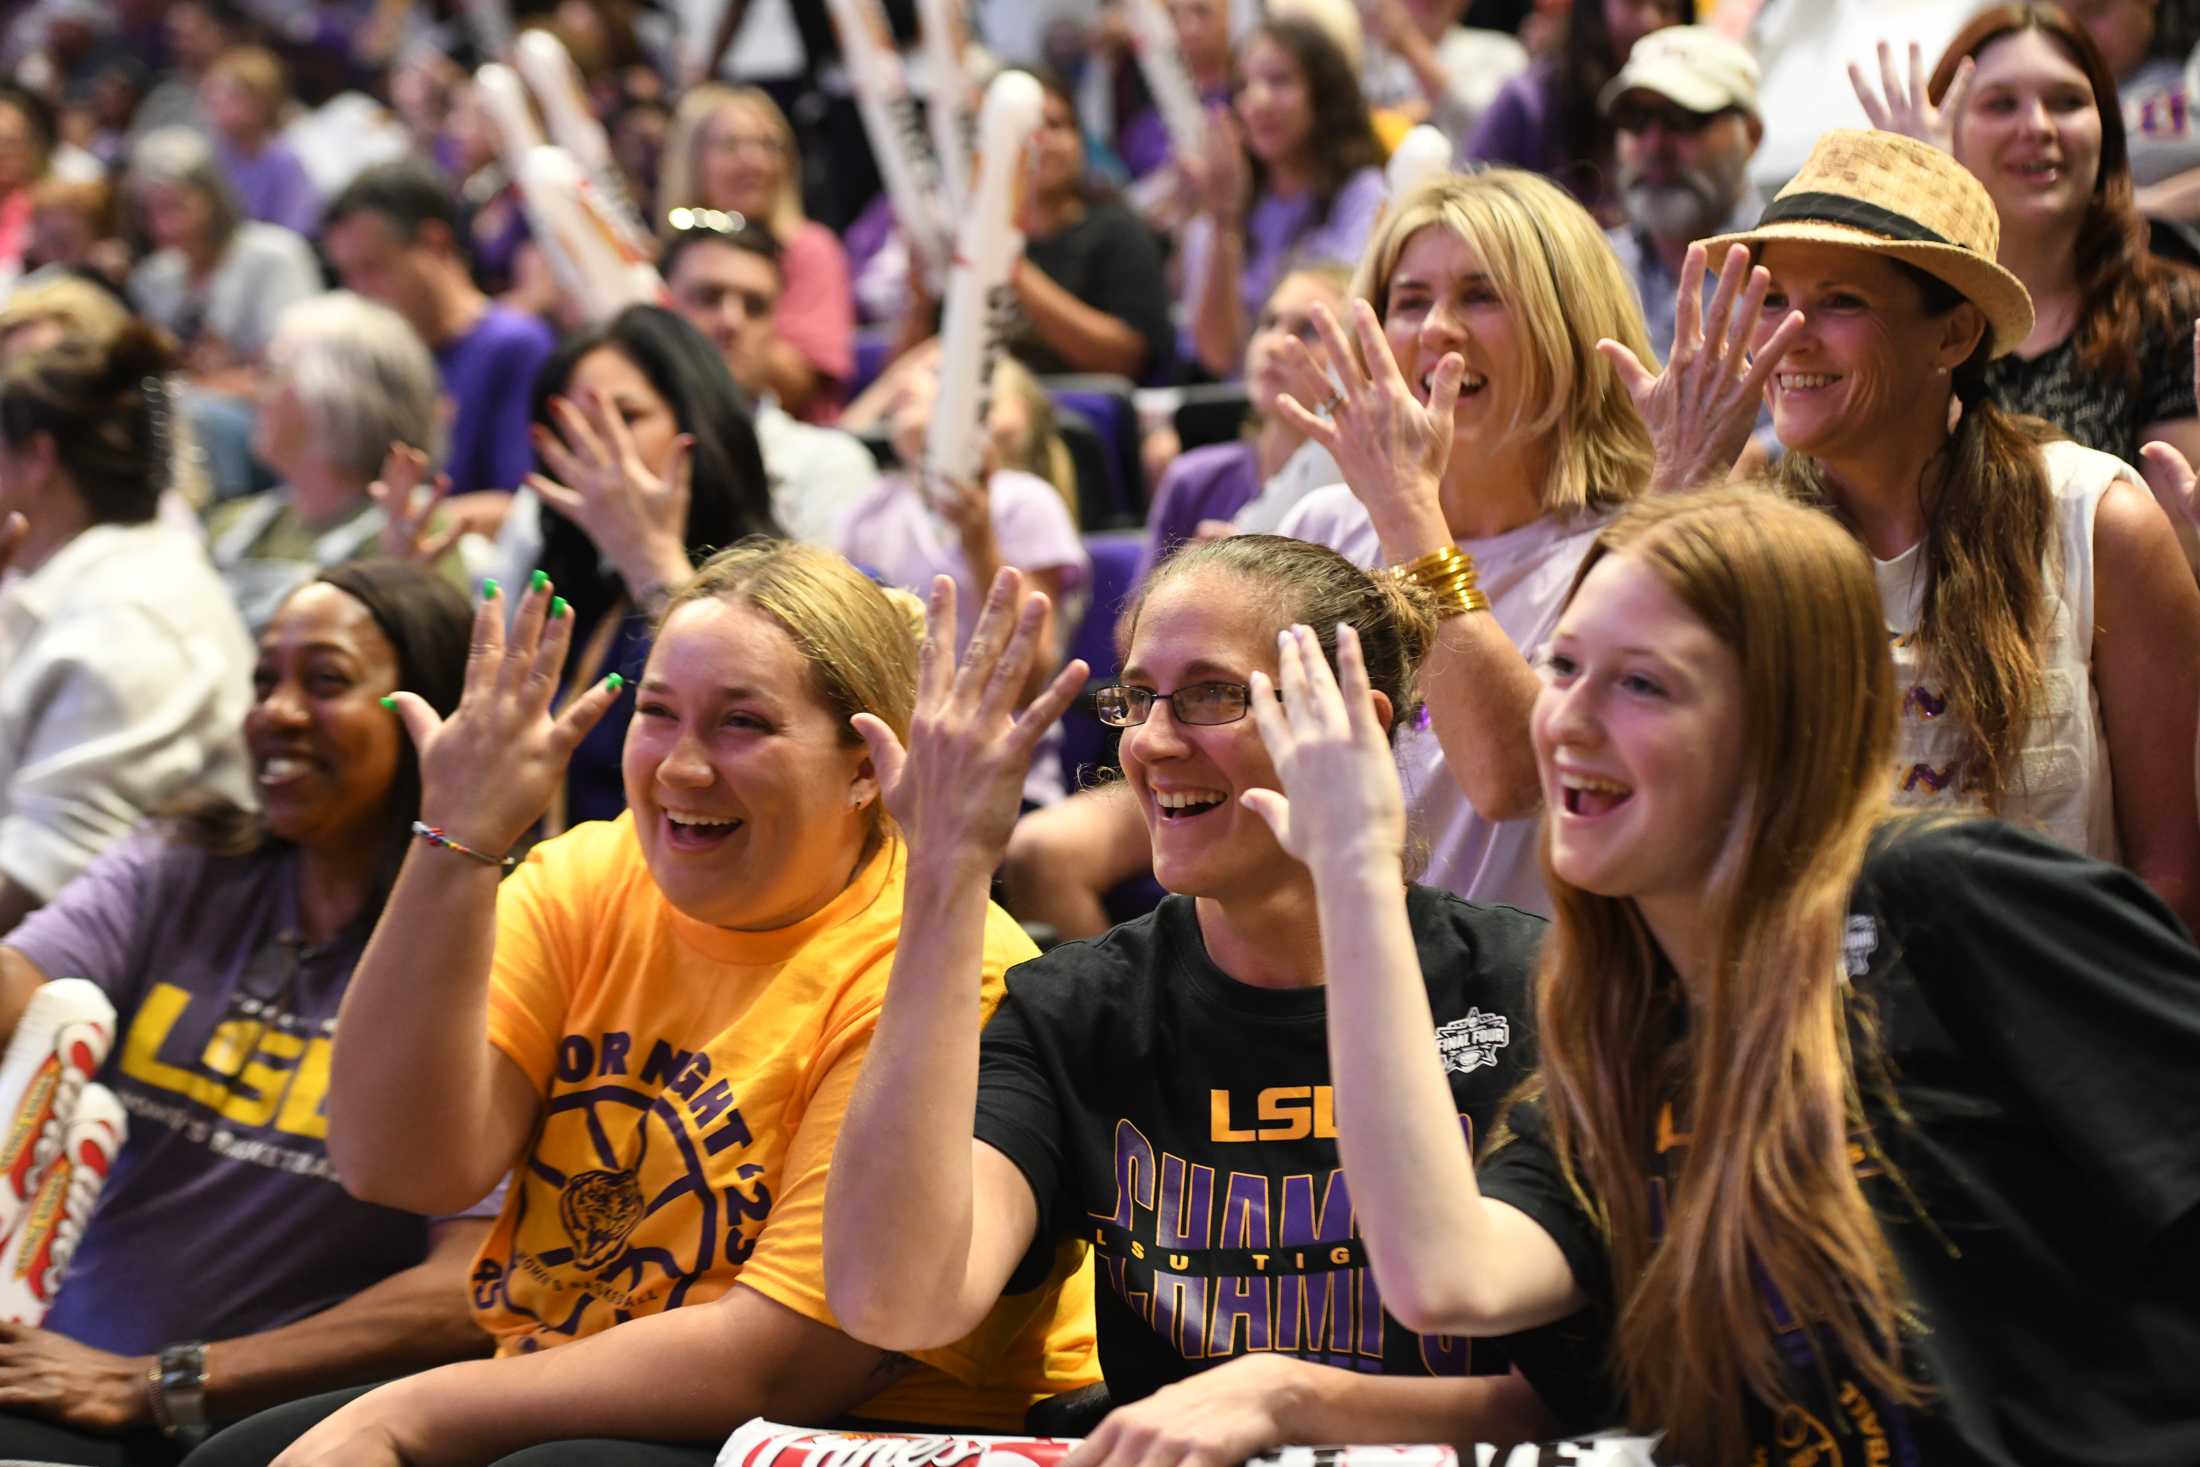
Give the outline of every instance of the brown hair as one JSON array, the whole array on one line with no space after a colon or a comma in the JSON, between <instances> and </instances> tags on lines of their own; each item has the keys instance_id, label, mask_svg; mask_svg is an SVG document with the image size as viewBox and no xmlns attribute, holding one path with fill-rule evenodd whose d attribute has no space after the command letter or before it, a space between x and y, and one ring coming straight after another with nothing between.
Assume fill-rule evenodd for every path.
<instances>
[{"instance_id":1,"label":"brown hair","mask_svg":"<svg viewBox=\"0 0 2200 1467\"><path fill-rule=\"evenodd\" d=\"M2133 388L2140 386L2142 344L2150 338L2186 335L2192 307L2180 300L2176 287L2200 285L2200 277L2151 253L2147 223L2137 210L2116 83L2091 36L2056 4L2006 3L1980 11L1954 36L1934 69L1927 91L1936 104L1942 100L1962 60L2013 34L2035 30L2048 38L2083 72L2090 84L2101 127L2101 150L2097 175L2075 245L2075 270L2082 297L2081 314L2072 336L2080 361L2088 372L2114 376Z\"/></svg>"},{"instance_id":2,"label":"brown hair","mask_svg":"<svg viewBox=\"0 0 2200 1467\"><path fill-rule=\"evenodd\" d=\"M1583 560L1573 591L1602 558L1625 554L1648 569L1738 657L1744 739L1731 824L1703 887L1716 944L1694 1010L1632 901L1584 892L1543 865L1555 912L1536 986L1543 1063L1529 1088L1544 1094L1557 1161L1607 1239L1618 1306L1617 1371L1634 1425L1664 1427L1681 1460L1741 1461L1745 1416L1736 1383L1775 1408L1786 1396L1768 1290L1892 1402L1920 1398L1899 1357L1906 1290L1850 1159L1847 1140L1862 1124L1842 973L1847 906L1874 830L1885 818L1898 703L1873 573L1858 543L1823 514L1761 491L1727 487L1642 501L1606 528ZM1645 1164L1665 1104L1692 1138L1672 1177L1660 1228Z\"/></svg>"},{"instance_id":3,"label":"brown hair","mask_svg":"<svg viewBox=\"0 0 2200 1467\"><path fill-rule=\"evenodd\" d=\"M833 551L797 542L752 535L711 556L668 602L656 625L658 634L674 612L687 603L715 597L756 608L783 628L810 669L816 694L833 715L843 745L858 747L864 742L849 721L862 711L881 719L906 744L914 711L918 653L923 637L923 607L913 597L884 590ZM873 801L867 810L874 822L883 820L883 801Z\"/></svg>"},{"instance_id":4,"label":"brown hair","mask_svg":"<svg viewBox=\"0 0 2200 1467\"><path fill-rule=\"evenodd\" d=\"M204 79L205 83L225 81L236 87L260 105L265 125L272 127L279 123L281 111L288 99L288 84L282 64L275 54L263 47L248 45L229 48L220 53L209 66Z\"/></svg>"},{"instance_id":5,"label":"brown hair","mask_svg":"<svg viewBox=\"0 0 2200 1467\"><path fill-rule=\"evenodd\" d=\"M1624 343L1645 361L1652 355L1639 298L1592 216L1555 184L1522 170L1490 169L1473 175L1440 175L1392 202L1364 252L1353 290L1385 319L1391 280L1410 240L1428 226L1448 230L1476 250L1524 341L1528 378L1508 432L1547 439L1553 446L1540 498L1544 510L1564 514L1609 509L1638 495L1646 486L1654 457L1649 431L1617 371L1595 347L1601 337Z\"/></svg>"},{"instance_id":6,"label":"brown hair","mask_svg":"<svg viewBox=\"0 0 2200 1467\"><path fill-rule=\"evenodd\" d=\"M2022 770L2017 751L2042 692L2045 677L2036 641L2045 617L2047 560L2055 551L2052 490L2038 445L2058 433L2046 424L2008 414L1990 399L1985 384L1990 332L1952 378L1962 410L1957 427L1924 468L1919 489L1925 512L1923 611L1916 635L1950 695L1951 711L1963 727L1969 747L1964 782L1996 809ZM1780 464L1779 479L1794 495L1838 512L1838 497L1817 460L1793 452ZM1951 285L1899 261L1891 262L1920 289L1927 316L1942 317L1966 299Z\"/></svg>"},{"instance_id":7,"label":"brown hair","mask_svg":"<svg viewBox=\"0 0 2200 1467\"><path fill-rule=\"evenodd\" d=\"M171 424L177 412L165 378L174 361L172 344L161 330L133 318L102 340L74 335L41 350L15 356L0 368L0 441L19 449L40 432L51 436L59 463L95 523L140 523L152 518L169 476Z\"/></svg>"},{"instance_id":8,"label":"brown hair","mask_svg":"<svg viewBox=\"0 0 2200 1467\"><path fill-rule=\"evenodd\" d=\"M1119 661L1127 657L1144 604L1158 588L1187 574L1212 569L1237 576L1263 598L1277 630L1299 623L1313 628L1333 672L1336 666L1336 628L1341 622L1352 625L1359 637L1371 687L1387 696L1393 711L1391 737L1416 718L1421 707L1417 688L1419 669L1434 641L1438 624L1431 601L1419 587L1382 573L1369 573L1330 549L1310 542L1276 535L1239 535L1183 548L1153 570L1119 616L1115 637Z\"/></svg>"}]
</instances>

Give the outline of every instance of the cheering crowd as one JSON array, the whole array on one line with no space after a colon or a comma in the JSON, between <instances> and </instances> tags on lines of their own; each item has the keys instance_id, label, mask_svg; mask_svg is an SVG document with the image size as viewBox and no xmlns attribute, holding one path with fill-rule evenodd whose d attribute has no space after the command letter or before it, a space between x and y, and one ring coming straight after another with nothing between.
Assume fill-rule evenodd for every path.
<instances>
[{"instance_id":1,"label":"cheering crowd","mask_svg":"<svg viewBox=\"0 0 2200 1467\"><path fill-rule=\"evenodd\" d=\"M129 1121L43 1319L0 1324L0 1459L77 1464L707 1464L743 1422L1078 1438L1067 1467L1230 1467L1288 1444L1542 1444L1619 1431L1675 1467L2200 1462L2200 401L2200 17L2180 1L1201 0L459 4L29 0L0 39L0 1038L51 979L90 979L118 1012L106 1082ZM1002 351L973 357L948 262L898 186L865 47L881 45L931 109L1027 75L1042 102L1013 167L1017 257L990 304ZM571 197L545 196L508 81L514 26L570 58L602 157ZM560 220L632 206L638 291L608 305ZM943 472L942 443L977 424L974 473Z\"/></svg>"}]
</instances>

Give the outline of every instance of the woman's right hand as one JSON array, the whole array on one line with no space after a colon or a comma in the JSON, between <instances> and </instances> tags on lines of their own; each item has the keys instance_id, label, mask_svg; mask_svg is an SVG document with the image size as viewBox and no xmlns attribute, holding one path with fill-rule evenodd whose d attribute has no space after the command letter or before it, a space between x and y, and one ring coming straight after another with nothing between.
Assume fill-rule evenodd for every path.
<instances>
[{"instance_id":1,"label":"woman's right hand","mask_svg":"<svg viewBox=\"0 0 2200 1467\"><path fill-rule=\"evenodd\" d=\"M537 571L507 635L503 597L494 582L487 582L475 615L460 704L447 719L417 695L399 691L391 700L418 754L422 789L420 819L472 850L499 857L512 848L547 809L575 747L611 705L622 682L616 675L573 697L555 718L550 711L569 647L573 619L562 599L554 597L547 578Z\"/></svg>"},{"instance_id":2,"label":"woman's right hand","mask_svg":"<svg viewBox=\"0 0 2200 1467\"><path fill-rule=\"evenodd\" d=\"M1725 478L1746 447L1773 371L1805 324L1801 311L1790 311L1754 354L1749 345L1771 283L1768 271L1751 265L1748 248L1734 244L1722 267L1707 315L1701 305L1700 286L1706 267L1705 246L1699 242L1688 246L1676 296L1676 330L1672 355L1662 371L1653 372L1622 343L1603 338L1596 347L1615 367L1650 430L1656 453L1651 490L1683 490Z\"/></svg>"},{"instance_id":3,"label":"woman's right hand","mask_svg":"<svg viewBox=\"0 0 2200 1467\"><path fill-rule=\"evenodd\" d=\"M425 498L418 491L429 480L427 454L405 443L392 443L377 480L368 486L369 497L386 518L379 540L386 557L431 566L451 548L464 528L455 520L438 533L431 530L432 521L451 494L452 483L448 475L437 473Z\"/></svg>"},{"instance_id":4,"label":"woman's right hand","mask_svg":"<svg viewBox=\"0 0 2200 1467\"><path fill-rule=\"evenodd\" d=\"M1873 128L1909 136L1953 155L1955 127L1975 75L1975 60L1967 55L1958 65L1941 103L1936 107L1931 100L1920 45L1913 41L1908 46L1909 77L1906 88L1896 72L1891 47L1884 39L1876 45L1882 87L1875 91L1856 62L1848 65L1848 76Z\"/></svg>"},{"instance_id":5,"label":"woman's right hand","mask_svg":"<svg viewBox=\"0 0 2200 1467\"><path fill-rule=\"evenodd\" d=\"M1337 676L1332 676L1315 631L1301 624L1280 632L1278 678L1257 670L1251 676L1251 704L1259 735L1275 766L1283 790L1245 791L1243 802L1270 825L1283 849L1320 877L1325 871L1355 875L1402 870L1406 825L1404 798L1392 752L1377 712L1356 630L1342 622L1336 631Z\"/></svg>"},{"instance_id":6,"label":"woman's right hand","mask_svg":"<svg viewBox=\"0 0 2200 1467\"><path fill-rule=\"evenodd\" d=\"M920 652L916 702L907 748L875 715L857 714L852 722L869 749L888 811L900 825L912 851L930 863L967 860L974 871L989 872L999 864L1020 809L1021 793L1039 738L1067 708L1085 682L1089 669L1080 659L1069 662L1040 694L1017 712L1050 619L1046 596L1024 592L1024 577L1012 567L999 571L959 665L954 656L956 596L952 579L936 576L927 608L925 641Z\"/></svg>"}]
</instances>

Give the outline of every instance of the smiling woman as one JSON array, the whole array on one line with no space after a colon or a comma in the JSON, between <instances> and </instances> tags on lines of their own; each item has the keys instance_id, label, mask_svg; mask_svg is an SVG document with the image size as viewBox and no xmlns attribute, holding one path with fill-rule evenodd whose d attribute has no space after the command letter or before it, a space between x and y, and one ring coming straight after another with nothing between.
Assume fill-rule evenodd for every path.
<instances>
[{"instance_id":1,"label":"smiling woman","mask_svg":"<svg viewBox=\"0 0 2200 1467\"><path fill-rule=\"evenodd\" d=\"M329 1168L321 1117L333 1020L419 813L418 766L382 696L410 686L440 712L455 706L466 653L467 606L457 590L412 566L381 562L335 567L287 597L260 638L245 726L260 812L203 796L119 844L0 946L0 1033L15 1026L33 987L50 975L87 977L113 997L123 1034L107 1081L124 1097L132 1123L44 1329L0 1341L0 1360L17 1389L0 1419L0 1454L54 1462L161 1461L181 1451L154 1428L226 1420L366 1374L392 1374L479 1353L488 1345L461 1306L465 1265L487 1232L487 1215L435 1222L349 1198ZM153 1356L173 1353L184 1370L157 1397L144 1386ZM279 1231L245 1225L271 1215L289 1220Z\"/></svg>"},{"instance_id":2,"label":"smiling woman","mask_svg":"<svg viewBox=\"0 0 2200 1467\"><path fill-rule=\"evenodd\" d=\"M329 1149L348 1187L386 1204L433 1212L512 1173L509 1197L472 1270L474 1318L495 1338L499 1358L306 1402L242 1425L201 1449L206 1463L263 1462L311 1428L285 1461L490 1461L539 1443L575 1442L564 1461L597 1462L642 1440L677 1443L662 1460L708 1464L727 1431L753 1415L814 1424L840 1415L991 1430L1018 1427L1032 1402L1091 1380L1089 1297L1067 1249L1048 1285L910 1358L892 1357L843 1335L824 1297L819 1231L826 1172L851 1087L871 1047L911 868L900 832L879 806L879 775L852 718L907 731L917 665L916 632L906 608L829 551L755 539L717 554L671 601L649 651L625 754L629 812L540 844L500 888L501 857L537 817L583 731L609 707L613 689L598 684L549 715L573 617L538 576L505 634L504 596L492 588L475 620L465 695L447 722L407 693L397 700L423 767L422 823L347 1002L330 1073ZM971 1035L1000 994L1002 971L1034 950L1006 915L984 908L980 883L979 1001L961 1015Z\"/></svg>"}]
</instances>

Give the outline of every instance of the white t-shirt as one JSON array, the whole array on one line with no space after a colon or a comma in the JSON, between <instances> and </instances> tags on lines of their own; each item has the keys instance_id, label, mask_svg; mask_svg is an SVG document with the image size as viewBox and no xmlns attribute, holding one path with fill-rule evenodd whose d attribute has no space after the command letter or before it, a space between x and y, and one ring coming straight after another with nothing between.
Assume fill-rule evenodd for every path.
<instances>
[{"instance_id":1,"label":"white t-shirt","mask_svg":"<svg viewBox=\"0 0 2200 1467\"><path fill-rule=\"evenodd\" d=\"M1540 814L1494 822L1479 815L1448 771L1433 727L1403 730L1397 742L1397 756L1406 796L1411 835L1428 843L1429 861L1418 879L1477 903L1508 903L1546 916L1551 911L1539 863ZM1595 516L1569 520L1549 515L1495 537L1457 541L1458 548L1473 556L1496 623L1524 656L1534 658L1548 639L1581 561L1606 520ZM1385 560L1371 519L1347 487L1338 484L1307 497L1286 519L1279 533L1325 545L1365 568L1379 567Z\"/></svg>"},{"instance_id":2,"label":"white t-shirt","mask_svg":"<svg viewBox=\"0 0 2200 1467\"><path fill-rule=\"evenodd\" d=\"M0 582L0 871L46 900L160 803L188 789L207 789L247 806L255 803L242 744L242 723L251 700L252 647L237 611L199 543L156 521L135 525L98 525L77 535L36 570Z\"/></svg>"},{"instance_id":3,"label":"white t-shirt","mask_svg":"<svg viewBox=\"0 0 2200 1467\"><path fill-rule=\"evenodd\" d=\"M2020 747L2017 770L1998 814L2100 860L2119 861L2111 774L2098 697L2091 675L2091 640L2094 628L2094 524L2100 499L2118 478L2139 482L2138 474L2121 460L2065 440L2042 446L2052 489L2057 538L2043 581L2049 623L2038 648L2044 679L2038 706ZM1984 804L1962 779L1964 736L1914 634L1922 616L1924 591L1921 543L1891 560L1874 562L1902 700L1898 737L1895 799L1904 806L1975 810Z\"/></svg>"},{"instance_id":4,"label":"white t-shirt","mask_svg":"<svg viewBox=\"0 0 2200 1467\"><path fill-rule=\"evenodd\" d=\"M774 516L792 539L830 547L843 519L881 477L874 458L859 440L845 432L800 422L780 408L776 401L766 398L757 403L753 424L770 485Z\"/></svg>"}]
</instances>

